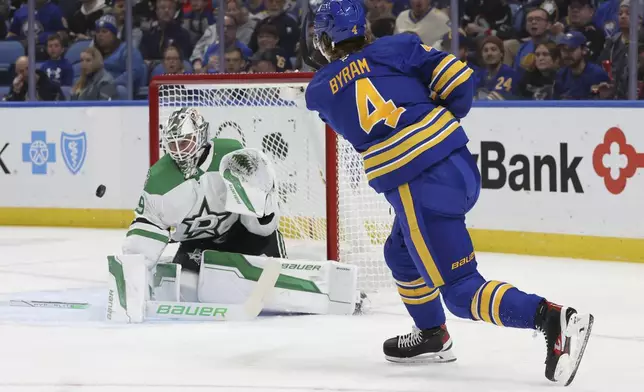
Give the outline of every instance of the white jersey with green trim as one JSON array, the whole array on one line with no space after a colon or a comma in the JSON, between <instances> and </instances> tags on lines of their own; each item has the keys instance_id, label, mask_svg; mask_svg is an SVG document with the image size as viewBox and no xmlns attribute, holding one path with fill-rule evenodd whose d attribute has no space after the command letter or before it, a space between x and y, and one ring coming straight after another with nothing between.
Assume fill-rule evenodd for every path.
<instances>
[{"instance_id":1,"label":"white jersey with green trim","mask_svg":"<svg viewBox=\"0 0 644 392\"><path fill-rule=\"evenodd\" d=\"M279 216L278 210L260 219L253 216L240 215L226 211L225 207L226 197L226 185L219 172L219 165L223 156L230 152L243 149L239 141L232 139L212 139L206 148L205 157L201 159L196 175L186 179L169 155L162 157L149 171L142 195L135 210L135 218L128 230L123 247L123 254L142 254L151 262L157 262L170 239L176 242L181 242L197 239L212 238L214 242L224 243L231 227L239 221L250 233L268 237L278 228Z\"/></svg>"}]
</instances>

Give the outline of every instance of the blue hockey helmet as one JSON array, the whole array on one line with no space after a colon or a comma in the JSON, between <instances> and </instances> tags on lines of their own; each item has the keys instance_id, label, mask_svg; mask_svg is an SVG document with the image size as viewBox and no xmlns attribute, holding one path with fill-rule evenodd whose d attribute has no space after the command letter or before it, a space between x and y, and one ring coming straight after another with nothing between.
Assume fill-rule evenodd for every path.
<instances>
[{"instance_id":1,"label":"blue hockey helmet","mask_svg":"<svg viewBox=\"0 0 644 392\"><path fill-rule=\"evenodd\" d=\"M316 12L314 23L314 44L318 50L322 51L319 46L323 35L326 34L334 45L349 39L359 37L364 37L366 29L366 16L362 5L359 0L323 0Z\"/></svg>"}]
</instances>

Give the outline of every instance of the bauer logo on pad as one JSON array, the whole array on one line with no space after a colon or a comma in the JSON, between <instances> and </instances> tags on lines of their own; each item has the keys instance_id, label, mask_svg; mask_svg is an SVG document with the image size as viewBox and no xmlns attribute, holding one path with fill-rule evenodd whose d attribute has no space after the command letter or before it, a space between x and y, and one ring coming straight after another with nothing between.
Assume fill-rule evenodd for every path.
<instances>
[{"instance_id":1,"label":"bauer logo on pad","mask_svg":"<svg viewBox=\"0 0 644 392\"><path fill-rule=\"evenodd\" d=\"M84 132L77 134L69 134L62 132L61 137L60 146L62 155L65 163L70 172L75 175L79 172L83 165L86 157L87 147L87 140L86 133Z\"/></svg>"}]
</instances>

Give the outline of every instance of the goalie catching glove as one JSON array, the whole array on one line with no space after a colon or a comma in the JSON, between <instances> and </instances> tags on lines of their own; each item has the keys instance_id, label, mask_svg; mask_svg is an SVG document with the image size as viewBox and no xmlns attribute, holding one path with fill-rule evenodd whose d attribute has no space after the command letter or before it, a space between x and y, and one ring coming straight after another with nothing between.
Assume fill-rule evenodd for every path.
<instances>
[{"instance_id":1,"label":"goalie catching glove","mask_svg":"<svg viewBox=\"0 0 644 392\"><path fill-rule=\"evenodd\" d=\"M249 148L233 151L223 157L220 164L220 172L227 186L227 191L225 207L227 211L243 215L248 215L260 218L273 214L277 209L276 187L275 172L267 156L258 150Z\"/></svg>"}]
</instances>

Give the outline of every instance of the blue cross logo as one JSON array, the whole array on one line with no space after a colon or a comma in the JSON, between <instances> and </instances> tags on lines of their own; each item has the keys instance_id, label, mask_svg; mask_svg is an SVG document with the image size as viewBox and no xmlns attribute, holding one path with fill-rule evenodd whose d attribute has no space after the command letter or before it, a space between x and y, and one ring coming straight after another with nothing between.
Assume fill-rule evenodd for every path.
<instances>
[{"instance_id":1,"label":"blue cross logo","mask_svg":"<svg viewBox=\"0 0 644 392\"><path fill-rule=\"evenodd\" d=\"M47 174L47 164L56 162L56 154L55 143L46 143L46 131L31 131L31 143L22 143L22 161L27 162L32 164L32 174Z\"/></svg>"}]
</instances>

